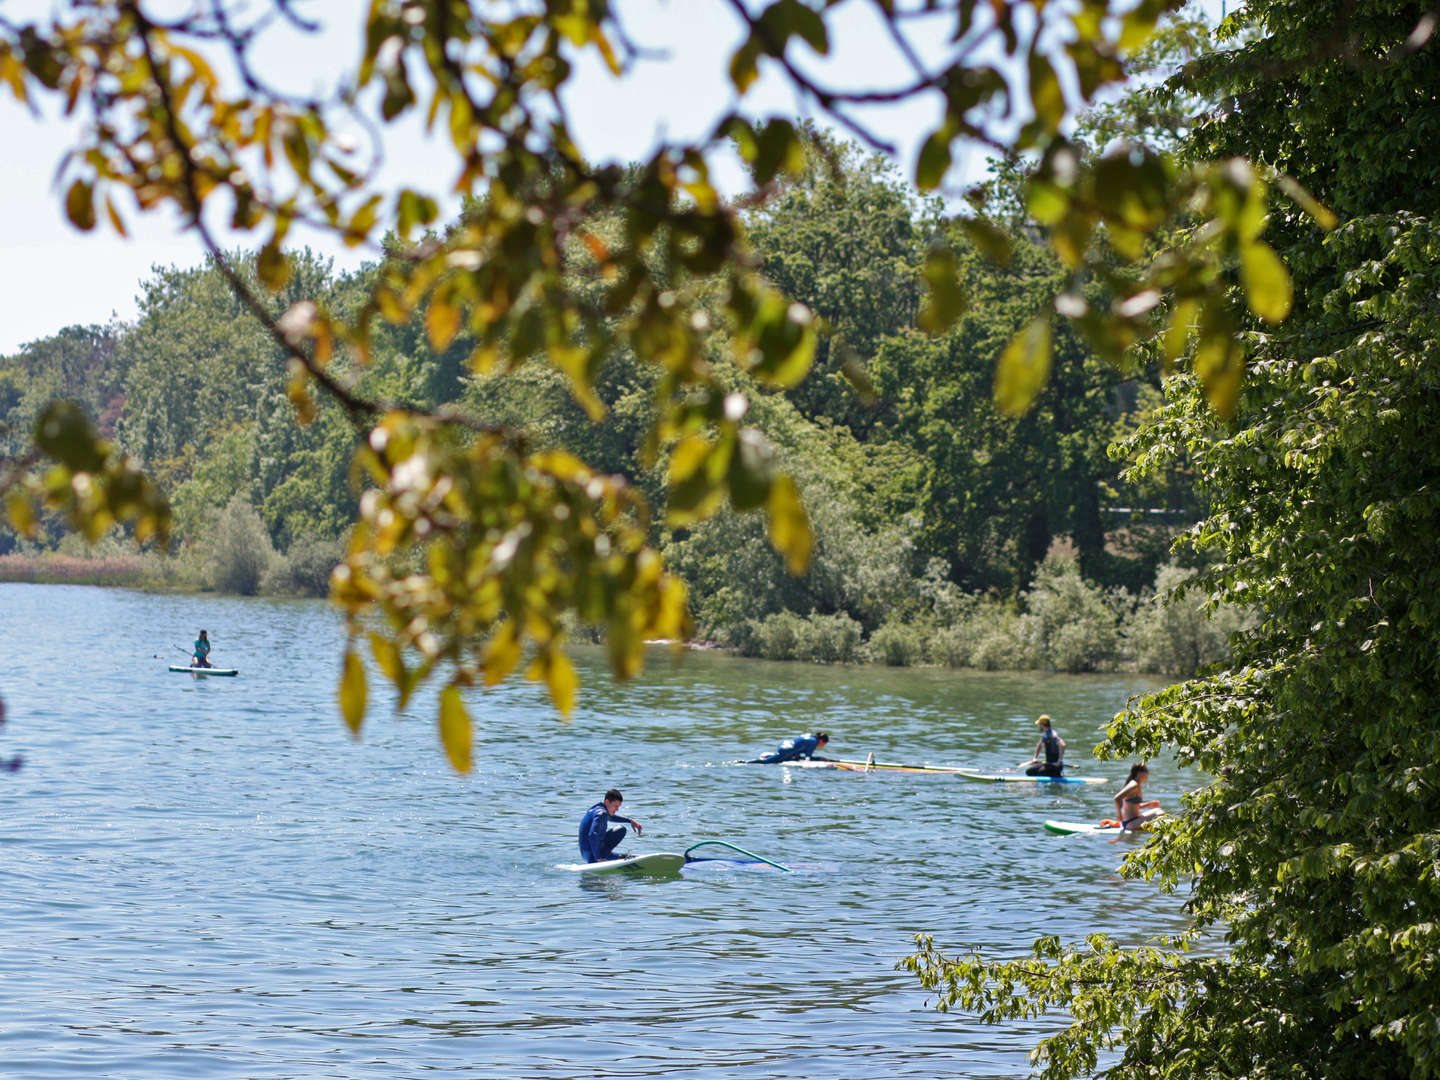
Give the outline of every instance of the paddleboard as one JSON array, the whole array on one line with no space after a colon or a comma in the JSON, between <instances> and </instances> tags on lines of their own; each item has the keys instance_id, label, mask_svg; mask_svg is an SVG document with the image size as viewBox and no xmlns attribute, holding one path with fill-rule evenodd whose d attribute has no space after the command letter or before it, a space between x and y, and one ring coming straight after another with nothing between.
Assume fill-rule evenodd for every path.
<instances>
[{"instance_id":1,"label":"paddleboard","mask_svg":"<svg viewBox=\"0 0 1440 1080\"><path fill-rule=\"evenodd\" d=\"M1046 820L1043 825L1047 831L1062 835L1070 835L1077 834L1139 837L1144 835L1145 830L1141 829L1123 830L1117 825L1093 823Z\"/></svg>"},{"instance_id":2,"label":"paddleboard","mask_svg":"<svg viewBox=\"0 0 1440 1080\"><path fill-rule=\"evenodd\" d=\"M987 772L971 769L964 768L956 770L957 774L968 780L987 782L1068 784L1102 784L1107 782L1105 778L1069 776L1054 777L1046 776L1032 776L1021 773L1003 772Z\"/></svg>"},{"instance_id":3,"label":"paddleboard","mask_svg":"<svg viewBox=\"0 0 1440 1080\"><path fill-rule=\"evenodd\" d=\"M212 667L208 668L192 666L182 666L170 665L169 671L174 672L189 673L194 675L211 676L238 676L238 669L225 669Z\"/></svg>"},{"instance_id":4,"label":"paddleboard","mask_svg":"<svg viewBox=\"0 0 1440 1080\"><path fill-rule=\"evenodd\" d=\"M581 873L594 874L617 872L626 872L641 875L676 875L687 861L685 854L662 852L654 852L590 863L558 864L557 868Z\"/></svg>"},{"instance_id":5,"label":"paddleboard","mask_svg":"<svg viewBox=\"0 0 1440 1080\"><path fill-rule=\"evenodd\" d=\"M923 774L953 775L963 771L957 766L904 764L889 762L876 762L844 760L832 761L807 761L787 762L782 764L790 766L860 772L889 772Z\"/></svg>"}]
</instances>

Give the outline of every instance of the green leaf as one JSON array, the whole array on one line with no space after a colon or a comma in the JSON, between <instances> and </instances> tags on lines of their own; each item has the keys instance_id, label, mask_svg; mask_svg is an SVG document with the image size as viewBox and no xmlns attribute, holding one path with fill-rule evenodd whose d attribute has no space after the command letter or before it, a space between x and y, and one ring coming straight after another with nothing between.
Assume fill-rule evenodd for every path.
<instances>
[{"instance_id":1,"label":"green leaf","mask_svg":"<svg viewBox=\"0 0 1440 1080\"><path fill-rule=\"evenodd\" d=\"M758 78L758 60L762 50L762 43L753 32L733 55L729 67L730 80L739 94L743 95Z\"/></svg>"},{"instance_id":2,"label":"green leaf","mask_svg":"<svg viewBox=\"0 0 1440 1080\"><path fill-rule=\"evenodd\" d=\"M933 335L942 333L964 314L968 306L966 295L958 280L958 269L954 252L944 246L935 246L928 251L922 273L929 292L927 302L918 315L917 322L921 329Z\"/></svg>"},{"instance_id":3,"label":"green leaf","mask_svg":"<svg viewBox=\"0 0 1440 1080\"><path fill-rule=\"evenodd\" d=\"M1262 241L1255 241L1242 246L1240 250L1242 279L1244 283L1248 307L1257 316L1273 324L1282 322L1289 316L1293 302L1293 286L1289 272L1274 250Z\"/></svg>"},{"instance_id":4,"label":"green leaf","mask_svg":"<svg viewBox=\"0 0 1440 1080\"><path fill-rule=\"evenodd\" d=\"M76 473L99 473L104 467L108 449L101 441L89 419L79 406L69 400L55 400L46 405L36 423L33 440L40 449Z\"/></svg>"},{"instance_id":5,"label":"green leaf","mask_svg":"<svg viewBox=\"0 0 1440 1080\"><path fill-rule=\"evenodd\" d=\"M916 185L922 191L933 191L939 187L952 164L951 141L948 127L943 127L930 135L923 143L917 159L916 172Z\"/></svg>"},{"instance_id":6,"label":"green leaf","mask_svg":"<svg viewBox=\"0 0 1440 1080\"><path fill-rule=\"evenodd\" d=\"M758 430L749 427L739 430L736 441L736 448L730 457L729 482L731 502L735 509L742 512L763 506L769 497L774 478L775 450Z\"/></svg>"},{"instance_id":7,"label":"green leaf","mask_svg":"<svg viewBox=\"0 0 1440 1080\"><path fill-rule=\"evenodd\" d=\"M994 398L997 408L1006 415L1017 416L1027 411L1048 380L1051 363L1051 330L1048 312L1043 312L1031 319L1006 347L998 362L994 390Z\"/></svg>"},{"instance_id":8,"label":"green leaf","mask_svg":"<svg viewBox=\"0 0 1440 1080\"><path fill-rule=\"evenodd\" d=\"M472 767L473 741L472 721L458 688L452 685L444 688L440 694L438 723L441 740L449 760L455 771L462 774L470 772Z\"/></svg>"},{"instance_id":9,"label":"green leaf","mask_svg":"<svg viewBox=\"0 0 1440 1080\"><path fill-rule=\"evenodd\" d=\"M263 246L257 256L256 267L257 273L263 284L273 292L279 292L288 282L291 270L290 264L278 242L273 240Z\"/></svg>"},{"instance_id":10,"label":"green leaf","mask_svg":"<svg viewBox=\"0 0 1440 1080\"><path fill-rule=\"evenodd\" d=\"M1013 242L1009 233L987 220L977 218L961 221L961 228L978 250L993 262L1003 267L1009 267L1013 254Z\"/></svg>"},{"instance_id":11,"label":"green leaf","mask_svg":"<svg viewBox=\"0 0 1440 1080\"><path fill-rule=\"evenodd\" d=\"M797 489L788 475L780 474L773 481L768 502L769 520L769 535L773 547L785 557L788 569L795 575L803 574L809 567L813 544L813 536L807 515Z\"/></svg>"},{"instance_id":12,"label":"green leaf","mask_svg":"<svg viewBox=\"0 0 1440 1080\"><path fill-rule=\"evenodd\" d=\"M89 232L95 228L96 220L92 185L77 179L68 189L65 202L67 218L80 230Z\"/></svg>"}]
</instances>

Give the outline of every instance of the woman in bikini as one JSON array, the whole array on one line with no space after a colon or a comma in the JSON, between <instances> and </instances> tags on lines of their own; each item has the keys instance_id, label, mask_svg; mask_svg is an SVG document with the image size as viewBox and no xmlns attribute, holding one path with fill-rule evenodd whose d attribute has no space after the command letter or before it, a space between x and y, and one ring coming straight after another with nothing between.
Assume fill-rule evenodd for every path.
<instances>
[{"instance_id":1,"label":"woman in bikini","mask_svg":"<svg viewBox=\"0 0 1440 1080\"><path fill-rule=\"evenodd\" d=\"M1143 829L1150 821L1161 813L1158 800L1144 801L1142 786L1148 775L1148 768L1142 763L1136 763L1131 767L1126 783L1113 798L1116 811L1116 818L1123 830L1132 831Z\"/></svg>"}]
</instances>

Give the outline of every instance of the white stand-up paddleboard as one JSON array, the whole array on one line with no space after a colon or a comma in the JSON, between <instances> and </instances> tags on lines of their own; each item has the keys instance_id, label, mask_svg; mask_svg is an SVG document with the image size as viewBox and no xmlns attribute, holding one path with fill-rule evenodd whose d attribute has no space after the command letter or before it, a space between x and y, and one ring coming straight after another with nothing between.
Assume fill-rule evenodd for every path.
<instances>
[{"instance_id":1,"label":"white stand-up paddleboard","mask_svg":"<svg viewBox=\"0 0 1440 1080\"><path fill-rule=\"evenodd\" d=\"M559 869L591 874L617 872L625 872L643 875L676 875L686 863L686 855L678 853L654 852L590 863L557 864Z\"/></svg>"},{"instance_id":2,"label":"white stand-up paddleboard","mask_svg":"<svg viewBox=\"0 0 1440 1080\"><path fill-rule=\"evenodd\" d=\"M969 780L988 782L1013 783L1085 784L1106 784L1106 778L1070 776L1053 777L1049 776L1033 776L1021 773L1007 772L987 772L971 769L957 769L957 775Z\"/></svg>"},{"instance_id":3,"label":"white stand-up paddleboard","mask_svg":"<svg viewBox=\"0 0 1440 1080\"><path fill-rule=\"evenodd\" d=\"M186 673L199 676L238 676L238 669L225 669L212 667L184 666L170 665L168 671Z\"/></svg>"},{"instance_id":4,"label":"white stand-up paddleboard","mask_svg":"<svg viewBox=\"0 0 1440 1080\"><path fill-rule=\"evenodd\" d=\"M1046 820L1043 826L1048 832L1064 835L1081 834L1119 836L1144 836L1145 829L1122 830L1118 825L1108 824ZM1147 825L1164 815L1154 815L1147 819Z\"/></svg>"}]
</instances>

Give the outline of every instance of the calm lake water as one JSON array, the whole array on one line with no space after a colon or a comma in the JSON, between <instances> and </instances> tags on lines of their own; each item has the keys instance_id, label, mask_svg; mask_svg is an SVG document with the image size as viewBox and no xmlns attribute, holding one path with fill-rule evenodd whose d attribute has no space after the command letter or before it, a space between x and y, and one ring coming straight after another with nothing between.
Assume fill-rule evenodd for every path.
<instances>
[{"instance_id":1,"label":"calm lake water","mask_svg":"<svg viewBox=\"0 0 1440 1080\"><path fill-rule=\"evenodd\" d=\"M832 756L1012 767L1035 744L1034 716L1048 711L1079 762L1127 697L1152 685L1140 678L1007 675L775 664L656 649L642 678L619 686L605 677L599 652L579 652L585 687L574 721L557 721L538 688L523 683L473 695L478 767L457 777L438 746L428 705L372 716L360 743L345 733L333 700L341 639L338 618L323 604L0 584L0 691L7 708L0 758L24 754L24 769L0 776L0 1076L27 1078L700 1078L1019 1077L1042 1023L987 1029L966 1016L942 1015L897 963L924 930L946 948L1015 956L1043 933L1074 941L1097 930L1134 942L1181 926L1180 901L1115 874L1125 844L1043 832L1043 819L1107 816L1123 767L1087 762L1084 773L1114 778L1103 788L976 784L945 776L869 775L730 764L818 726L833 732ZM646 832L621 850L680 850L703 839L726 839L800 871L698 866L673 879L582 878L556 866L577 860L577 818L613 784ZM200 680L165 670L204 625L218 664L239 667L239 678ZM1147 792L1174 807L1188 777L1157 761Z\"/></svg>"}]
</instances>

